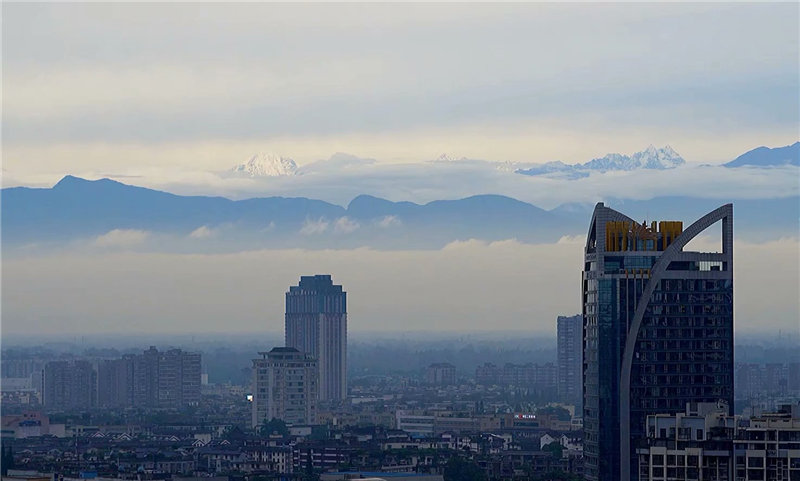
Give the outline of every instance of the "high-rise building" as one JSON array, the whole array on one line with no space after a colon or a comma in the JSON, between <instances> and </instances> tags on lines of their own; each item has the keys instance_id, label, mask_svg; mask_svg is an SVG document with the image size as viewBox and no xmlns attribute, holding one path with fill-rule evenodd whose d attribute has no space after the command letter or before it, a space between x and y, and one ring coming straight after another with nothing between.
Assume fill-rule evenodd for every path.
<instances>
[{"instance_id":1,"label":"high-rise building","mask_svg":"<svg viewBox=\"0 0 800 481\"><path fill-rule=\"evenodd\" d=\"M575 404L579 411L582 404L582 384L583 344L583 321L580 315L573 316L557 316L557 360L558 378L557 383L559 401L568 403Z\"/></svg>"},{"instance_id":2,"label":"high-rise building","mask_svg":"<svg viewBox=\"0 0 800 481\"><path fill-rule=\"evenodd\" d=\"M683 231L682 221L640 223L600 203L595 208L587 238L582 285L584 330L583 370L584 374L583 405L585 476L587 480L612 481L638 479L638 473L633 440L645 439L646 416L651 414L675 414L683 411L687 403L724 401L733 407L733 206L727 204L705 215ZM718 222L722 225L720 252L693 252L684 249L697 235Z\"/></svg>"},{"instance_id":3,"label":"high-rise building","mask_svg":"<svg viewBox=\"0 0 800 481\"><path fill-rule=\"evenodd\" d=\"M149 349L134 357L134 378L133 387L134 405L137 407L157 407L158 393L159 357L159 352L153 345Z\"/></svg>"},{"instance_id":4,"label":"high-rise building","mask_svg":"<svg viewBox=\"0 0 800 481\"><path fill-rule=\"evenodd\" d=\"M275 418L290 424L317 424L318 383L318 362L307 354L290 347L277 347L268 352L260 352L262 359L253 359L253 380L252 425L256 427Z\"/></svg>"},{"instance_id":5,"label":"high-rise building","mask_svg":"<svg viewBox=\"0 0 800 481\"><path fill-rule=\"evenodd\" d=\"M199 404L201 397L202 371L201 362L201 354L194 352L187 352L183 351L181 358L181 390L180 401L182 405L195 405Z\"/></svg>"},{"instance_id":6,"label":"high-rise building","mask_svg":"<svg viewBox=\"0 0 800 481\"><path fill-rule=\"evenodd\" d=\"M172 349L164 352L160 352L152 346L147 350L133 358L133 404L138 407L165 408L179 408L183 406L196 404L200 401L201 369L201 354L183 351L179 349Z\"/></svg>"},{"instance_id":7,"label":"high-rise building","mask_svg":"<svg viewBox=\"0 0 800 481\"><path fill-rule=\"evenodd\" d=\"M291 286L286 295L285 334L285 345L309 354L319 362L319 395L321 400L338 400L346 398L347 392L347 321L346 294L340 285L334 285L330 275L317 275L313 276L302 276L298 286Z\"/></svg>"},{"instance_id":8,"label":"high-rise building","mask_svg":"<svg viewBox=\"0 0 800 481\"><path fill-rule=\"evenodd\" d=\"M75 361L52 361L47 363L43 371L43 404L49 409L87 409L96 405L96 373L92 364L87 361L77 360Z\"/></svg>"},{"instance_id":9,"label":"high-rise building","mask_svg":"<svg viewBox=\"0 0 800 481\"><path fill-rule=\"evenodd\" d=\"M433 363L426 368L425 373L425 382L430 385L451 385L456 383L456 367L449 363Z\"/></svg>"},{"instance_id":10,"label":"high-rise building","mask_svg":"<svg viewBox=\"0 0 800 481\"><path fill-rule=\"evenodd\" d=\"M127 355L120 359L104 360L99 362L97 376L98 402L98 406L104 408L123 408L133 406L134 380L134 356Z\"/></svg>"}]
</instances>

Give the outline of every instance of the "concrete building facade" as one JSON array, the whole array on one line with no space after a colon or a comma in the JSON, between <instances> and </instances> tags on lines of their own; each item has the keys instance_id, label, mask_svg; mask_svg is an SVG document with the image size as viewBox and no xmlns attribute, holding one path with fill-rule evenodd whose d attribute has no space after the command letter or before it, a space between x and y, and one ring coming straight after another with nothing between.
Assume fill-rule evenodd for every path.
<instances>
[{"instance_id":1,"label":"concrete building facade","mask_svg":"<svg viewBox=\"0 0 800 481\"><path fill-rule=\"evenodd\" d=\"M573 316L557 316L557 363L558 375L557 384L559 401L576 405L580 411L582 403L582 389L583 339L583 321L580 315Z\"/></svg>"},{"instance_id":2,"label":"concrete building facade","mask_svg":"<svg viewBox=\"0 0 800 481\"><path fill-rule=\"evenodd\" d=\"M261 358L253 360L253 381L252 426L256 427L273 419L279 419L288 424L317 424L318 382L318 362L309 355L290 347L277 347L268 352L260 352Z\"/></svg>"}]
</instances>

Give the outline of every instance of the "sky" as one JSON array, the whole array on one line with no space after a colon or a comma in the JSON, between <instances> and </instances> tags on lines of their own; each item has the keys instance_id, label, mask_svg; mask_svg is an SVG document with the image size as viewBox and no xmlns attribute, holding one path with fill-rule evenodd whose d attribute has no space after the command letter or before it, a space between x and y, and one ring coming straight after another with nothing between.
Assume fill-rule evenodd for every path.
<instances>
[{"instance_id":1,"label":"sky","mask_svg":"<svg viewBox=\"0 0 800 481\"><path fill-rule=\"evenodd\" d=\"M302 195L343 204L361 193L419 202L484 193L505 194L549 209L571 200L593 202L623 190L632 198L698 193L719 199L798 196L797 170L710 169L760 145L779 147L800 139L800 5L794 3L454 4L113 4L5 4L2 17L2 186L51 186L67 173L92 178L107 177L179 193L231 196ZM578 313L581 240L534 245L508 240L491 244L465 240L430 251L317 250L266 250L204 255L132 251L142 233L112 231L85 244L2 259L2 333L236 331L279 330L284 290L302 275L328 272L350 292L351 327L368 331L436 328L443 330L525 329L554 333L556 315ZM737 244L737 328L799 329L797 238ZM674 147L690 166L666 172L613 173L570 182L522 176L474 165L432 167L428 161L446 152L450 157L514 163L583 162L610 152L633 153L650 145ZM320 175L262 180L222 178L219 174L261 151L291 157L302 167L344 151L359 158L357 175L336 164ZM759 280L772 276L783 281L766 293Z\"/></svg>"},{"instance_id":2,"label":"sky","mask_svg":"<svg viewBox=\"0 0 800 481\"><path fill-rule=\"evenodd\" d=\"M154 183L171 170L200 171L230 168L258 151L276 152L304 164L342 151L387 163L420 162L443 154L498 161L541 162L555 160L582 162L609 152L632 153L652 144L670 144L690 162L724 162L758 145L781 146L798 140L798 4L768 4L422 4L410 5L256 4L4 4L3 15L3 168L6 181L24 185L53 183L67 173L142 175Z\"/></svg>"}]
</instances>

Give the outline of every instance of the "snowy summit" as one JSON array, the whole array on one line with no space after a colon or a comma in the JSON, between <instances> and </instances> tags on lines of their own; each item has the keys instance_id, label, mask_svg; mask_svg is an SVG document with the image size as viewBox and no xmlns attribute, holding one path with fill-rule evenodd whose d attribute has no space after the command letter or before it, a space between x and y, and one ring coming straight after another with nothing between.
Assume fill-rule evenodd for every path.
<instances>
[{"instance_id":1,"label":"snowy summit","mask_svg":"<svg viewBox=\"0 0 800 481\"><path fill-rule=\"evenodd\" d=\"M662 148L657 148L650 144L644 151L637 152L629 156L617 153L607 154L606 156L592 160L582 165L575 166L583 169L604 171L615 170L654 169L661 170L675 168L685 163L685 160L673 149L668 145Z\"/></svg>"},{"instance_id":2,"label":"snowy summit","mask_svg":"<svg viewBox=\"0 0 800 481\"><path fill-rule=\"evenodd\" d=\"M259 153L254 155L247 161L232 168L231 171L238 174L247 175L251 177L272 177L291 176L296 174L298 168L296 162L290 158L273 154Z\"/></svg>"},{"instance_id":3,"label":"snowy summit","mask_svg":"<svg viewBox=\"0 0 800 481\"><path fill-rule=\"evenodd\" d=\"M668 145L660 149L650 144L645 150L629 155L610 153L602 157L593 159L583 164L565 164L559 161L550 162L538 165L528 169L520 169L515 172L525 175L551 175L574 179L586 177L593 172L626 171L641 169L650 169L661 170L672 169L685 164L685 160L673 149Z\"/></svg>"},{"instance_id":4,"label":"snowy summit","mask_svg":"<svg viewBox=\"0 0 800 481\"><path fill-rule=\"evenodd\" d=\"M443 153L439 156L431 162L442 162L446 163L451 162L456 162L468 160L466 159L468 158L464 157L458 158L458 157L451 155L447 153Z\"/></svg>"}]
</instances>

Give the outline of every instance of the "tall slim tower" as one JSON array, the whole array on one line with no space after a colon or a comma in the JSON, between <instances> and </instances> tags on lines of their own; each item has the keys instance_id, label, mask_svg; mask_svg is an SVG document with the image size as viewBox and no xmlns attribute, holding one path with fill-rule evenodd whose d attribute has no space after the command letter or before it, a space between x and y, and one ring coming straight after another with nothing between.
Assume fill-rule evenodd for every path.
<instances>
[{"instance_id":1,"label":"tall slim tower","mask_svg":"<svg viewBox=\"0 0 800 481\"><path fill-rule=\"evenodd\" d=\"M316 275L314 276L302 276L298 286L291 286L286 294L285 335L286 346L295 348L318 360L319 372L319 400L335 400L344 399L347 394L347 360L347 321L346 294L340 285L334 285L330 275Z\"/></svg>"},{"instance_id":2,"label":"tall slim tower","mask_svg":"<svg viewBox=\"0 0 800 481\"><path fill-rule=\"evenodd\" d=\"M581 315L557 317L557 385L559 401L575 404L579 413L582 402L582 378L583 330L583 323Z\"/></svg>"},{"instance_id":3,"label":"tall slim tower","mask_svg":"<svg viewBox=\"0 0 800 481\"><path fill-rule=\"evenodd\" d=\"M729 203L707 214L683 231L682 222L639 223L599 202L595 209L587 238L582 285L584 345L583 368L585 478L594 481L638 480L639 476L634 450L636 441L645 437L644 429L647 414L676 414L684 411L687 402L715 402L723 400L733 407L733 207ZM684 249L688 242L716 223L722 224L722 244L718 252L691 252Z\"/></svg>"}]
</instances>

